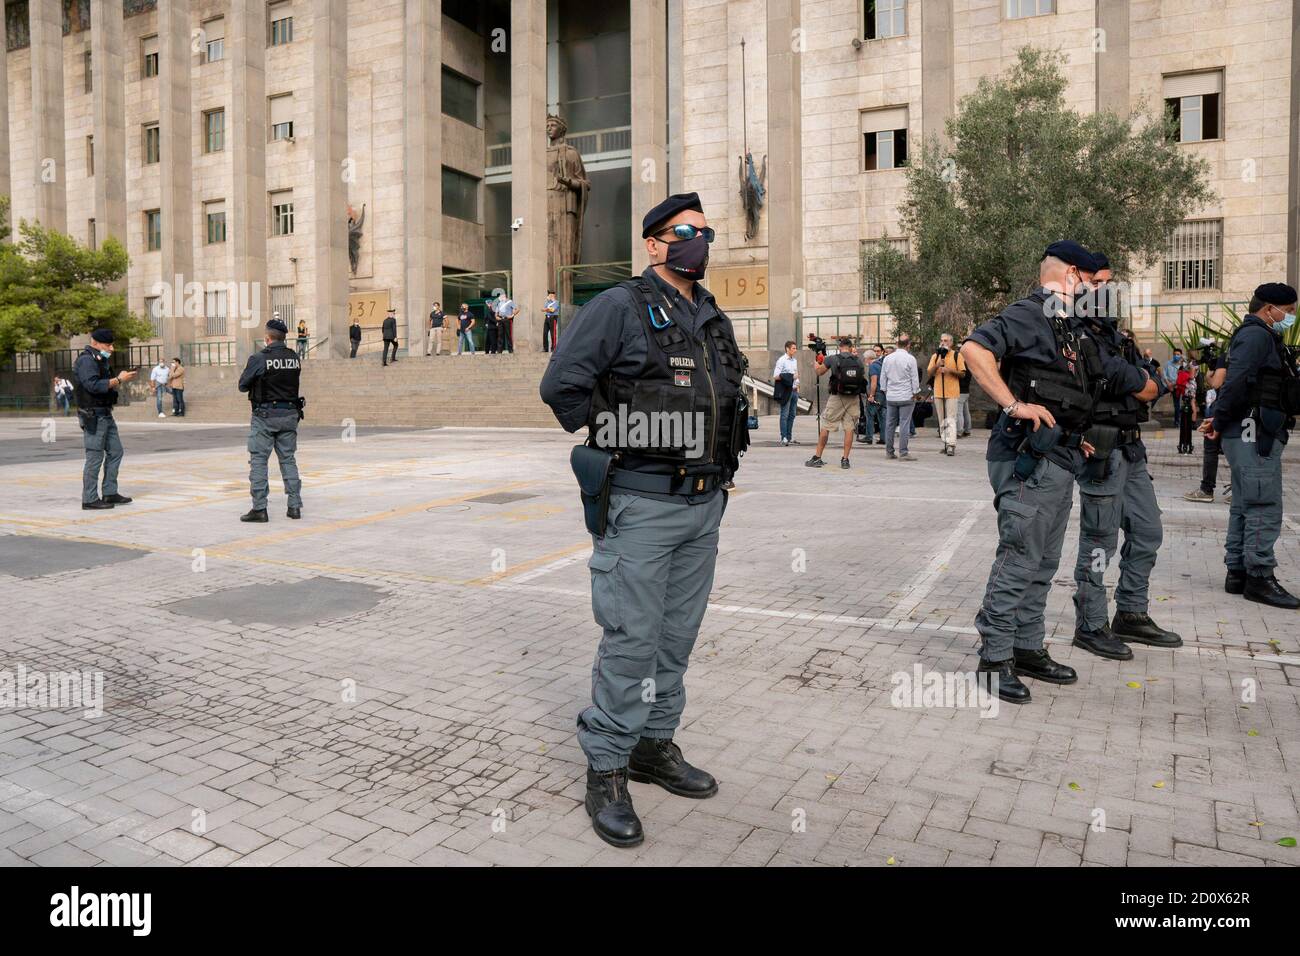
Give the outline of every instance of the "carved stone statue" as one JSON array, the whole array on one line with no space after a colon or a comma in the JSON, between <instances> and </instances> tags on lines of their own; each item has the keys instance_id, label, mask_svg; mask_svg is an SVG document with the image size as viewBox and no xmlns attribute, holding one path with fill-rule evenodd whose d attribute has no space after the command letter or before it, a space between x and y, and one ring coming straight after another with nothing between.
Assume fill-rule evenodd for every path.
<instances>
[{"instance_id":1,"label":"carved stone statue","mask_svg":"<svg viewBox=\"0 0 1300 956\"><path fill-rule=\"evenodd\" d=\"M348 251L352 275L355 276L359 266L360 248L363 233L362 229L365 219L365 203L358 219L354 207L348 206Z\"/></svg>"},{"instance_id":2,"label":"carved stone statue","mask_svg":"<svg viewBox=\"0 0 1300 956\"><path fill-rule=\"evenodd\" d=\"M562 266L574 265L580 262L583 221L591 184L579 151L565 142L567 124L558 116L548 115L546 128L549 144L547 151L547 172L548 284L553 281L557 271ZM564 294L569 290L559 290L562 301L571 301L571 296Z\"/></svg>"},{"instance_id":3,"label":"carved stone statue","mask_svg":"<svg viewBox=\"0 0 1300 956\"><path fill-rule=\"evenodd\" d=\"M752 241L758 233L760 214L765 202L765 184L767 172L767 155L763 157L761 173L756 170L752 154L748 152L741 158L739 172L740 194L746 217L745 241Z\"/></svg>"}]
</instances>

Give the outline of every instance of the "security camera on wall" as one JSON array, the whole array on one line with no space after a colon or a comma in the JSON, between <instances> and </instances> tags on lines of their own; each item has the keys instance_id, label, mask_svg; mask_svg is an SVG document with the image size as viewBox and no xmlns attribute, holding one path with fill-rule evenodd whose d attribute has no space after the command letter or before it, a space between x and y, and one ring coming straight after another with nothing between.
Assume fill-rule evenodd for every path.
<instances>
[{"instance_id":1,"label":"security camera on wall","mask_svg":"<svg viewBox=\"0 0 1300 956\"><path fill-rule=\"evenodd\" d=\"M518 217L513 220L511 227L512 231L517 231L522 228L524 221L522 217Z\"/></svg>"}]
</instances>

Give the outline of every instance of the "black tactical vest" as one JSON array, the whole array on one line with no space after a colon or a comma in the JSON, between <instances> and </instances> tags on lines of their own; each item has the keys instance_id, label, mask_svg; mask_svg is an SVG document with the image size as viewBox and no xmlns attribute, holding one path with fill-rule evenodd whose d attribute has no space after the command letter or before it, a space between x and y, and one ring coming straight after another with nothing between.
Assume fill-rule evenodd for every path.
<instances>
[{"instance_id":1,"label":"black tactical vest","mask_svg":"<svg viewBox=\"0 0 1300 956\"><path fill-rule=\"evenodd\" d=\"M631 295L646 331L648 350L643 367L635 377L627 378L609 372L601 377L594 392L588 422L589 439L595 446L618 453L620 468L682 474L733 474L748 443L748 407L740 387L747 363L736 342L729 321L723 316L705 323L702 342L687 333L656 304L661 299L643 277L620 283ZM619 427L620 421L629 425L648 422L656 426L642 429ZM683 425L689 417L691 441L687 441Z\"/></svg>"},{"instance_id":2,"label":"black tactical vest","mask_svg":"<svg viewBox=\"0 0 1300 956\"><path fill-rule=\"evenodd\" d=\"M291 402L298 399L301 362L297 354L281 342L263 349L257 357L266 364L264 373L256 378L254 385L249 391L250 402L255 405L273 402Z\"/></svg>"},{"instance_id":3,"label":"black tactical vest","mask_svg":"<svg viewBox=\"0 0 1300 956\"><path fill-rule=\"evenodd\" d=\"M1250 392L1250 403L1253 408L1270 408L1279 409L1288 416L1300 415L1300 379L1288 352L1277 335L1270 335L1280 368L1260 368ZM1228 345L1230 350L1232 341L1244 326L1239 326L1233 333Z\"/></svg>"},{"instance_id":4,"label":"black tactical vest","mask_svg":"<svg viewBox=\"0 0 1300 956\"><path fill-rule=\"evenodd\" d=\"M117 404L118 393L111 389L102 394L94 394L85 389L80 376L75 367L84 363L87 358L93 360L101 376L110 376L110 361L99 356L98 352L91 347L86 347L75 363L72 377L75 401L78 408L86 409L103 408L111 408Z\"/></svg>"},{"instance_id":5,"label":"black tactical vest","mask_svg":"<svg viewBox=\"0 0 1300 956\"><path fill-rule=\"evenodd\" d=\"M1130 429L1149 421L1149 404L1138 399L1130 393L1120 396L1100 395L1094 409L1093 419L1094 423L1126 429ZM1140 367L1135 344L1129 341L1115 342L1116 335L1111 328L1099 330L1098 335L1106 335L1111 339L1106 346L1136 367Z\"/></svg>"},{"instance_id":6,"label":"black tactical vest","mask_svg":"<svg viewBox=\"0 0 1300 956\"><path fill-rule=\"evenodd\" d=\"M1064 316L1044 314L1044 320L1050 323L1054 339L1054 359L1045 365L1009 353L1003 361L1003 376L1016 401L1044 406L1066 432L1081 432L1091 425L1094 407L1104 383L1100 354L1096 342L1090 337L1079 337ZM1045 302L1045 298L1035 294L1034 301Z\"/></svg>"}]
</instances>

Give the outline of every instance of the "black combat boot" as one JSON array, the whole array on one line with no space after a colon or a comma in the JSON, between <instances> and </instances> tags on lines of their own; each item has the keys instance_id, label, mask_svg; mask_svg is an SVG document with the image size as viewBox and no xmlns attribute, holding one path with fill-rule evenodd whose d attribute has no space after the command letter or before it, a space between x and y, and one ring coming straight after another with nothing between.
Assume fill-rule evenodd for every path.
<instances>
[{"instance_id":1,"label":"black combat boot","mask_svg":"<svg viewBox=\"0 0 1300 956\"><path fill-rule=\"evenodd\" d=\"M239 520L242 522L267 523L269 519L266 509L253 509L241 516Z\"/></svg>"},{"instance_id":2,"label":"black combat boot","mask_svg":"<svg viewBox=\"0 0 1300 956\"><path fill-rule=\"evenodd\" d=\"M123 505L131 503L134 500L130 497L114 493L114 494L104 496L103 500L114 505Z\"/></svg>"},{"instance_id":3,"label":"black combat boot","mask_svg":"<svg viewBox=\"0 0 1300 956\"><path fill-rule=\"evenodd\" d=\"M1077 627L1073 639L1074 646L1100 657L1112 660L1126 661L1133 659L1133 652L1123 641L1118 639L1106 625L1100 630L1092 631Z\"/></svg>"},{"instance_id":4,"label":"black combat boot","mask_svg":"<svg viewBox=\"0 0 1300 956\"><path fill-rule=\"evenodd\" d=\"M628 786L628 772L626 768L601 773L589 768L587 772L587 789L584 806L592 820L593 829L600 838L614 846L623 847L635 846L643 842L642 826L633 806Z\"/></svg>"},{"instance_id":5,"label":"black combat boot","mask_svg":"<svg viewBox=\"0 0 1300 956\"><path fill-rule=\"evenodd\" d=\"M1247 573L1242 569L1228 569L1225 577L1224 588L1225 592L1229 594L1240 595L1244 593L1246 586Z\"/></svg>"},{"instance_id":6,"label":"black combat boot","mask_svg":"<svg viewBox=\"0 0 1300 956\"><path fill-rule=\"evenodd\" d=\"M1134 642L1156 647L1174 648L1182 646L1183 641L1177 633L1163 629L1154 623L1146 612L1135 612L1116 610L1111 628L1114 634L1125 641Z\"/></svg>"},{"instance_id":7,"label":"black combat boot","mask_svg":"<svg viewBox=\"0 0 1300 956\"><path fill-rule=\"evenodd\" d=\"M1293 595L1280 585L1272 573L1265 575L1249 575L1244 590L1246 600L1284 609L1293 609L1300 608L1300 599Z\"/></svg>"},{"instance_id":8,"label":"black combat boot","mask_svg":"<svg viewBox=\"0 0 1300 956\"><path fill-rule=\"evenodd\" d=\"M1001 700L1015 704L1029 703L1032 698L1029 688L1016 676L1013 660L990 662L981 658L977 670L977 680L981 688L988 692L995 691Z\"/></svg>"},{"instance_id":9,"label":"black combat boot","mask_svg":"<svg viewBox=\"0 0 1300 956\"><path fill-rule=\"evenodd\" d=\"M1056 684L1072 684L1077 682L1077 673L1071 668L1051 659L1046 649L1029 650L1015 649L1014 666L1017 674Z\"/></svg>"},{"instance_id":10,"label":"black combat boot","mask_svg":"<svg viewBox=\"0 0 1300 956\"><path fill-rule=\"evenodd\" d=\"M673 794L696 799L709 798L718 792L718 784L714 777L686 762L679 747L670 739L647 738L641 737L629 758L629 778L636 782L656 784Z\"/></svg>"},{"instance_id":11,"label":"black combat boot","mask_svg":"<svg viewBox=\"0 0 1300 956\"><path fill-rule=\"evenodd\" d=\"M111 502L101 498L91 502L83 502L82 506L83 510L98 510L111 509L116 506Z\"/></svg>"},{"instance_id":12,"label":"black combat boot","mask_svg":"<svg viewBox=\"0 0 1300 956\"><path fill-rule=\"evenodd\" d=\"M301 519L301 507L289 506L287 508L287 517L291 519Z\"/></svg>"}]
</instances>

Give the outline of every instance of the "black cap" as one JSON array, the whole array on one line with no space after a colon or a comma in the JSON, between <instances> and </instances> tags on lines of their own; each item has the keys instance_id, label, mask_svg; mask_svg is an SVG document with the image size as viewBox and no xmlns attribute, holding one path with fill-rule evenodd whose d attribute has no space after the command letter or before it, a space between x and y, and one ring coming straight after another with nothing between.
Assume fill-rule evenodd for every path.
<instances>
[{"instance_id":1,"label":"black cap","mask_svg":"<svg viewBox=\"0 0 1300 956\"><path fill-rule=\"evenodd\" d=\"M266 324L267 329L287 334L288 328L284 322L278 319L272 318Z\"/></svg>"},{"instance_id":2,"label":"black cap","mask_svg":"<svg viewBox=\"0 0 1300 956\"><path fill-rule=\"evenodd\" d=\"M1295 305L1297 301L1297 290L1288 284L1274 282L1260 285L1255 291L1254 296L1265 303L1280 306Z\"/></svg>"},{"instance_id":3,"label":"black cap","mask_svg":"<svg viewBox=\"0 0 1300 956\"><path fill-rule=\"evenodd\" d=\"M681 212L688 210L703 212L698 193L673 194L655 206L643 216L643 238L648 238L657 232L659 227Z\"/></svg>"},{"instance_id":4,"label":"black cap","mask_svg":"<svg viewBox=\"0 0 1300 956\"><path fill-rule=\"evenodd\" d=\"M1094 272L1098 270L1097 262L1091 253L1082 245L1072 240L1060 240L1050 244L1044 253L1043 258L1052 257L1056 258L1083 271Z\"/></svg>"},{"instance_id":5,"label":"black cap","mask_svg":"<svg viewBox=\"0 0 1300 956\"><path fill-rule=\"evenodd\" d=\"M95 329L91 334L91 340L105 344L110 344L114 342L114 334L110 329L104 328Z\"/></svg>"},{"instance_id":6,"label":"black cap","mask_svg":"<svg viewBox=\"0 0 1300 956\"><path fill-rule=\"evenodd\" d=\"M387 310L388 313L394 313L396 312L396 308L394 307L389 307Z\"/></svg>"},{"instance_id":7,"label":"black cap","mask_svg":"<svg viewBox=\"0 0 1300 956\"><path fill-rule=\"evenodd\" d=\"M1092 250L1091 254L1096 266L1096 271L1100 271L1104 269L1111 269L1111 262L1105 253Z\"/></svg>"}]
</instances>

